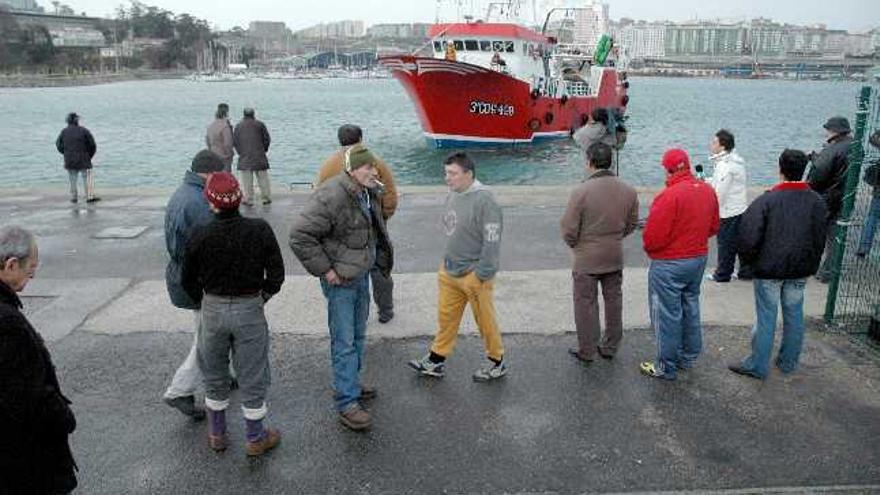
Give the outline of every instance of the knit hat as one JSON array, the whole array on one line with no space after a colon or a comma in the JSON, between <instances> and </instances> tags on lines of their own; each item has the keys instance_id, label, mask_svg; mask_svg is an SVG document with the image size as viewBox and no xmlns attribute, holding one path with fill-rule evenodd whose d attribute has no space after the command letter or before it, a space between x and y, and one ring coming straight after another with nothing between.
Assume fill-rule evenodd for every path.
<instances>
[{"instance_id":1,"label":"knit hat","mask_svg":"<svg viewBox=\"0 0 880 495\"><path fill-rule=\"evenodd\" d=\"M237 180L230 172L221 172L212 174L208 179L204 191L204 195L208 202L216 208L222 211L237 209L242 199L242 193Z\"/></svg>"},{"instance_id":2,"label":"knit hat","mask_svg":"<svg viewBox=\"0 0 880 495\"><path fill-rule=\"evenodd\" d=\"M667 171L672 172L682 169L690 169L690 163L688 154L684 149L674 148L665 152L662 158L662 165Z\"/></svg>"},{"instance_id":3,"label":"knit hat","mask_svg":"<svg viewBox=\"0 0 880 495\"><path fill-rule=\"evenodd\" d=\"M344 151L344 167L346 172L351 172L351 171L366 165L377 162L375 156L364 146L360 144L355 144Z\"/></svg>"},{"instance_id":4,"label":"knit hat","mask_svg":"<svg viewBox=\"0 0 880 495\"><path fill-rule=\"evenodd\" d=\"M829 118L823 126L827 130L841 134L843 134L851 132L850 124L846 118L839 116Z\"/></svg>"},{"instance_id":5,"label":"knit hat","mask_svg":"<svg viewBox=\"0 0 880 495\"><path fill-rule=\"evenodd\" d=\"M196 154L192 161L191 168L192 171L198 173L212 173L221 171L225 168L221 158L215 153L207 149L203 149Z\"/></svg>"}]
</instances>

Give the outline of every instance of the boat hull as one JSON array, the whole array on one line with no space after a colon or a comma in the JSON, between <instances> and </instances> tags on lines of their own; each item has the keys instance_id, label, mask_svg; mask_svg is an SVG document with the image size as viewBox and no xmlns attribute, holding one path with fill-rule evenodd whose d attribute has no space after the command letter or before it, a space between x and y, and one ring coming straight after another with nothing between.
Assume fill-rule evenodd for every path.
<instances>
[{"instance_id":1,"label":"boat hull","mask_svg":"<svg viewBox=\"0 0 880 495\"><path fill-rule=\"evenodd\" d=\"M430 145L440 148L450 148L529 144L548 139L568 137L574 129L580 127L588 114L597 106L625 109L626 89L620 82L614 70L602 71L598 95L581 97L553 98L532 93L529 84L503 73L471 64L424 57L408 56L381 57L379 60L403 86L413 102L425 136Z\"/></svg>"}]
</instances>

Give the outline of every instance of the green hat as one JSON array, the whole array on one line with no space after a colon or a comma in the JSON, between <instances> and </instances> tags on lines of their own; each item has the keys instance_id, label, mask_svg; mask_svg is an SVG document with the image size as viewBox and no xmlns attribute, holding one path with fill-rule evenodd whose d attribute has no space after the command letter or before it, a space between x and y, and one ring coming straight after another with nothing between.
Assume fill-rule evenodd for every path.
<instances>
[{"instance_id":1,"label":"green hat","mask_svg":"<svg viewBox=\"0 0 880 495\"><path fill-rule=\"evenodd\" d=\"M375 157L364 145L356 144L345 150L344 157L344 167L347 173L348 172L369 164L373 164L377 161Z\"/></svg>"}]
</instances>

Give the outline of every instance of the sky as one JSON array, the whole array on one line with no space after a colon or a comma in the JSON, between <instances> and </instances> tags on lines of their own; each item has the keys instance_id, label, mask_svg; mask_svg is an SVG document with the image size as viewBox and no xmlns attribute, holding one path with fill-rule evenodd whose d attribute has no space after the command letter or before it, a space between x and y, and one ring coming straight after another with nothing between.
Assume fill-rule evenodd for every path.
<instances>
[{"instance_id":1,"label":"sky","mask_svg":"<svg viewBox=\"0 0 880 495\"><path fill-rule=\"evenodd\" d=\"M228 29L235 26L247 27L249 21L260 20L283 21L294 31L319 23L350 19L364 21L368 26L376 23L433 22L438 11L435 0L320 0L316 1L292 0L285 2L277 0L249 0L245 2L220 2L216 0L142 0L145 4L162 8L177 13L189 13L206 20L216 29ZM738 20L761 17L794 24L826 24L828 28L861 32L880 26L880 0L605 0L610 6L611 19L626 17L635 19L680 21L697 18ZM100 17L111 16L117 6L129 2L118 0L61 0L77 11ZM445 16L456 14L458 2L466 12L472 4L479 6L487 3L479 0L444 0L442 10ZM530 18L532 1L537 2L539 10L546 0L525 0ZM53 10L49 0L36 0L48 11ZM577 4L578 0L562 0L570 4Z\"/></svg>"}]
</instances>

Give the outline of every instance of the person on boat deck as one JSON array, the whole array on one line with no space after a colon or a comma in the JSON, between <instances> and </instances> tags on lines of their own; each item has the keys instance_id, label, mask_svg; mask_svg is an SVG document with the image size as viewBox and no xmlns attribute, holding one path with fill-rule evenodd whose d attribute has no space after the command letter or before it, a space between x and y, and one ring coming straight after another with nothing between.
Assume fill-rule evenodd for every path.
<instances>
[{"instance_id":1,"label":"person on boat deck","mask_svg":"<svg viewBox=\"0 0 880 495\"><path fill-rule=\"evenodd\" d=\"M589 115L587 123L573 134L573 138L578 146L585 151L594 143L600 142L615 148L617 144L617 140L616 135L609 133L607 129L609 118L608 109L598 107L593 109Z\"/></svg>"},{"instance_id":2,"label":"person on boat deck","mask_svg":"<svg viewBox=\"0 0 880 495\"><path fill-rule=\"evenodd\" d=\"M451 61L456 61L457 55L456 50L452 41L447 41L445 51L445 59Z\"/></svg>"},{"instance_id":3,"label":"person on boat deck","mask_svg":"<svg viewBox=\"0 0 880 495\"><path fill-rule=\"evenodd\" d=\"M500 53L496 51L493 56L491 62L492 66L497 66L497 70L505 72L507 71L507 66L506 62L502 57Z\"/></svg>"}]
</instances>

